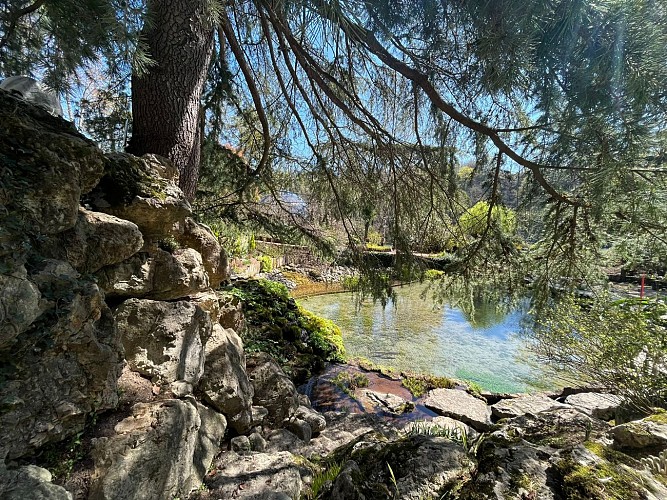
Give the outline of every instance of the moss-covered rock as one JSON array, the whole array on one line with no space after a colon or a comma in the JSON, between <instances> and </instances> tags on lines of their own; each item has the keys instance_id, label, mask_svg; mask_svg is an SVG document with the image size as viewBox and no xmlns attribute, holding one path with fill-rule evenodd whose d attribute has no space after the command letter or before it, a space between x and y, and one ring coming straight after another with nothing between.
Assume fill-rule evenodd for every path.
<instances>
[{"instance_id":1,"label":"moss-covered rock","mask_svg":"<svg viewBox=\"0 0 667 500\"><path fill-rule=\"evenodd\" d=\"M345 356L340 331L331 321L319 317L298 306L288 293L284 285L266 280L248 280L238 282L223 291L241 300L245 320L245 328L242 335L247 352L267 352L280 364L282 369L296 382L302 382L324 367L327 361L343 361Z\"/></svg>"}]
</instances>

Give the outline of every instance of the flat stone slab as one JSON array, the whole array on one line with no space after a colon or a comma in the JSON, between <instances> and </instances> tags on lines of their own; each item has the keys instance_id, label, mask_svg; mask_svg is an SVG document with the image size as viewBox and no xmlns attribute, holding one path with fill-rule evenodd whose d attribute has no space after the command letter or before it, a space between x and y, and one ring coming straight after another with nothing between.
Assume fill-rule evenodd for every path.
<instances>
[{"instance_id":1,"label":"flat stone slab","mask_svg":"<svg viewBox=\"0 0 667 500\"><path fill-rule=\"evenodd\" d=\"M436 389L429 391L424 401L424 405L428 408L441 415L453 418L469 425L478 431L483 432L488 430L492 427L491 416L491 410L486 403L462 390L452 389Z\"/></svg>"},{"instance_id":2,"label":"flat stone slab","mask_svg":"<svg viewBox=\"0 0 667 500\"><path fill-rule=\"evenodd\" d=\"M660 418L657 422L655 417L648 417L642 420L629 422L616 426L611 429L610 433L614 441L614 447L639 449L646 448L658 448L663 449L667 448L667 423Z\"/></svg>"},{"instance_id":3,"label":"flat stone slab","mask_svg":"<svg viewBox=\"0 0 667 500\"><path fill-rule=\"evenodd\" d=\"M565 403L569 404L589 416L603 420L610 420L615 417L615 413L621 403L621 399L613 394L601 393L580 393L570 395L565 399Z\"/></svg>"},{"instance_id":4,"label":"flat stone slab","mask_svg":"<svg viewBox=\"0 0 667 500\"><path fill-rule=\"evenodd\" d=\"M543 411L572 408L567 404L560 403L546 396L537 394L539 395L528 395L520 396L516 398L503 400L491 406L492 414L500 419L503 418L512 418L527 414L536 414Z\"/></svg>"}]
</instances>

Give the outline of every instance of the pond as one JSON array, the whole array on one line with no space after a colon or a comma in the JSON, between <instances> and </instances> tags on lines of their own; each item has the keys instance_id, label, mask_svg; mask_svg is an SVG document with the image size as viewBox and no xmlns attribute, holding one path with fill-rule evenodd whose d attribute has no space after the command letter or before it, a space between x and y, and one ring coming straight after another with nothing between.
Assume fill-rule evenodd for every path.
<instances>
[{"instance_id":1,"label":"pond","mask_svg":"<svg viewBox=\"0 0 667 500\"><path fill-rule=\"evenodd\" d=\"M376 363L391 366L399 370L421 372L473 381L486 390L496 392L531 392L542 376L530 359L518 334L524 313L518 310L506 315L498 312L494 306L476 307L474 322L459 309L437 304L428 296L424 297L425 284L412 284L396 288L398 298L383 308L381 304L365 300L359 307L351 293L321 295L300 300L304 307L319 315L332 320L341 328L348 356L362 356Z\"/></svg>"}]
</instances>

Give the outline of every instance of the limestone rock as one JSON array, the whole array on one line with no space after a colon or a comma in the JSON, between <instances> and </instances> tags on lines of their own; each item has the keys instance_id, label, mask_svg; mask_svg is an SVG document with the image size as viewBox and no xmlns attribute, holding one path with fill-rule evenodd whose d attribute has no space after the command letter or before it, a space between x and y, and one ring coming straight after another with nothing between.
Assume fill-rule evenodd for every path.
<instances>
[{"instance_id":1,"label":"limestone rock","mask_svg":"<svg viewBox=\"0 0 667 500\"><path fill-rule=\"evenodd\" d=\"M246 436L242 435L233 437L230 441L230 447L231 451L241 454L247 453L251 451L251 444L249 438Z\"/></svg>"},{"instance_id":2,"label":"limestone rock","mask_svg":"<svg viewBox=\"0 0 667 500\"><path fill-rule=\"evenodd\" d=\"M102 176L105 160L103 153L95 144L76 131L73 125L5 92L0 90L0 150L2 154L0 164L0 204L5 206L0 214L0 226L10 227L4 220L13 220L17 225L17 238L24 232L47 235L57 234L73 227L77 220L80 196L92 189Z\"/></svg>"},{"instance_id":3,"label":"limestone rock","mask_svg":"<svg viewBox=\"0 0 667 500\"><path fill-rule=\"evenodd\" d=\"M415 407L414 403L406 400L396 395L388 393L380 393L373 391L367 390L363 393L371 402L373 405L378 407L387 412L399 415L412 412Z\"/></svg>"},{"instance_id":4,"label":"limestone rock","mask_svg":"<svg viewBox=\"0 0 667 500\"><path fill-rule=\"evenodd\" d=\"M504 500L512 498L525 499L553 500L560 499L560 495L554 493L551 487L552 480L549 475L552 456L539 448L524 441L509 443L491 437L484 441L477 455L479 460L478 472L472 481L464 484L461 493L461 498L482 498L492 500Z\"/></svg>"},{"instance_id":5,"label":"limestone rock","mask_svg":"<svg viewBox=\"0 0 667 500\"><path fill-rule=\"evenodd\" d=\"M498 418L511 418L528 413L534 414L548 410L570 408L570 406L558 402L544 395L523 395L515 398L503 400L491 406L494 415Z\"/></svg>"},{"instance_id":6,"label":"limestone rock","mask_svg":"<svg viewBox=\"0 0 667 500\"><path fill-rule=\"evenodd\" d=\"M444 416L450 417L465 423L479 431L487 431L491 426L491 409L482 401L464 391L455 389L434 389L428 393L424 401L424 405L428 408Z\"/></svg>"},{"instance_id":7,"label":"limestone rock","mask_svg":"<svg viewBox=\"0 0 667 500\"><path fill-rule=\"evenodd\" d=\"M248 436L252 451L263 452L266 450L266 446L267 444L265 439L258 433L254 432Z\"/></svg>"},{"instance_id":8,"label":"limestone rock","mask_svg":"<svg viewBox=\"0 0 667 500\"><path fill-rule=\"evenodd\" d=\"M268 411L267 424L274 426L278 426L285 420L290 418L296 411L299 405L298 393L292 381L285 374L277 363L267 354L262 353L249 359L248 366L249 376L254 389L253 404L265 407Z\"/></svg>"},{"instance_id":9,"label":"limestone rock","mask_svg":"<svg viewBox=\"0 0 667 500\"><path fill-rule=\"evenodd\" d=\"M114 313L125 351L126 360L131 369L146 376L154 377L158 382L166 384L181 380L196 386L204 370L204 344L211 334L212 328L208 314L195 304L188 301L166 302L138 299L129 299L118 307Z\"/></svg>"},{"instance_id":10,"label":"limestone rock","mask_svg":"<svg viewBox=\"0 0 667 500\"><path fill-rule=\"evenodd\" d=\"M68 261L75 269L83 273L92 273L103 267L122 262L140 250L143 245L143 238L137 226L133 223L104 213L93 212L80 207L75 227L39 244L38 249L41 254L56 259Z\"/></svg>"},{"instance_id":11,"label":"limestone rock","mask_svg":"<svg viewBox=\"0 0 667 500\"><path fill-rule=\"evenodd\" d=\"M245 322L240 299L226 292L217 292L219 299L220 308L219 321L223 327L232 329L238 333L242 332L245 326Z\"/></svg>"},{"instance_id":12,"label":"limestone rock","mask_svg":"<svg viewBox=\"0 0 667 500\"><path fill-rule=\"evenodd\" d=\"M302 441L306 442L306 443L310 441L312 437L312 429L310 425L305 421L298 418L294 418L286 422L284 426L287 430L293 434Z\"/></svg>"},{"instance_id":13,"label":"limestone rock","mask_svg":"<svg viewBox=\"0 0 667 500\"><path fill-rule=\"evenodd\" d=\"M128 220L136 224L147 240L158 240L174 236L172 226L176 223L182 223L191 213L191 206L177 185L177 173L170 161L155 155L145 155L140 158L126 153L114 153L108 155L104 175L95 189L90 193L88 200L95 210Z\"/></svg>"},{"instance_id":14,"label":"limestone rock","mask_svg":"<svg viewBox=\"0 0 667 500\"><path fill-rule=\"evenodd\" d=\"M620 448L629 448L640 449L645 448L662 449L667 448L667 422L653 417L648 417L642 420L625 423L614 427L609 431L614 441L614 446Z\"/></svg>"},{"instance_id":15,"label":"limestone rock","mask_svg":"<svg viewBox=\"0 0 667 500\"><path fill-rule=\"evenodd\" d=\"M303 491L303 480L312 476L310 470L299 460L289 452L266 453L253 453L242 455L230 451L222 454L215 464L215 468L207 478L206 483L211 498L260 500L265 499L300 499ZM197 493L190 498L197 498Z\"/></svg>"},{"instance_id":16,"label":"limestone rock","mask_svg":"<svg viewBox=\"0 0 667 500\"><path fill-rule=\"evenodd\" d=\"M313 434L318 434L326 428L327 423L325 417L321 414L315 410L309 407L300 404L295 413L295 417L304 421L307 422L311 429Z\"/></svg>"},{"instance_id":17,"label":"limestone rock","mask_svg":"<svg viewBox=\"0 0 667 500\"><path fill-rule=\"evenodd\" d=\"M375 442L360 443L354 447L349 457L359 469L358 474L353 472L346 479L345 474L335 480L332 488L336 493L332 498L348 499L357 498L397 498L415 500L432 497L438 498L471 473L475 464L464 449L458 444L446 438L420 435L416 435L389 443ZM347 485L341 485L340 481L346 481Z\"/></svg>"},{"instance_id":18,"label":"limestone rock","mask_svg":"<svg viewBox=\"0 0 667 500\"><path fill-rule=\"evenodd\" d=\"M206 290L195 295L190 296L190 300L199 305L202 309L208 313L213 324L218 323L220 318L220 302L217 293L211 290Z\"/></svg>"},{"instance_id":19,"label":"limestone rock","mask_svg":"<svg viewBox=\"0 0 667 500\"><path fill-rule=\"evenodd\" d=\"M44 307L39 290L35 284L28 279L25 267L20 265L12 273L0 274L0 351L8 348L17 336L26 331L33 322L43 311Z\"/></svg>"},{"instance_id":20,"label":"limestone rock","mask_svg":"<svg viewBox=\"0 0 667 500\"><path fill-rule=\"evenodd\" d=\"M196 294L208 288L209 282L199 253L193 249L178 249L171 253L157 248L153 253L141 252L118 264L102 268L96 275L100 285L109 297L126 297L147 298L157 300L173 300Z\"/></svg>"},{"instance_id":21,"label":"limestone rock","mask_svg":"<svg viewBox=\"0 0 667 500\"><path fill-rule=\"evenodd\" d=\"M617 396L611 394L595 393L579 393L570 395L565 399L565 403L571 405L581 411L595 418L606 420L610 420L615 417L615 413L621 403L621 399Z\"/></svg>"},{"instance_id":22,"label":"limestone rock","mask_svg":"<svg viewBox=\"0 0 667 500\"><path fill-rule=\"evenodd\" d=\"M208 275L211 288L216 288L221 282L227 278L227 260L226 255L219 243L217 238L209 227L198 223L190 218L186 218L183 227L183 234L179 235L178 239L181 245L195 249L201 254L204 266Z\"/></svg>"},{"instance_id":23,"label":"limestone rock","mask_svg":"<svg viewBox=\"0 0 667 500\"><path fill-rule=\"evenodd\" d=\"M233 330L223 328L218 324L214 324L212 330L212 334L205 344L205 359L204 374L199 384L199 388L208 403L227 416L230 426L239 432L244 432L251 426L252 414L252 406L254 391L246 372L246 360L241 339Z\"/></svg>"},{"instance_id":24,"label":"limestone rock","mask_svg":"<svg viewBox=\"0 0 667 500\"><path fill-rule=\"evenodd\" d=\"M32 465L24 466L14 470L7 470L0 463L0 498L7 500L72 500L72 495L62 487L51 483L52 479L52 475L48 470Z\"/></svg>"},{"instance_id":25,"label":"limestone rock","mask_svg":"<svg viewBox=\"0 0 667 500\"><path fill-rule=\"evenodd\" d=\"M61 440L82 430L87 414L115 407L118 401L117 383L122 367L122 345L111 314L97 285L81 278L67 263L58 261L45 261L35 268L29 278L39 289L45 301L45 312L20 335L8 349L1 352L3 369L3 380L0 384L0 399L2 406L0 412L0 449L5 449L10 459L22 456L49 442Z\"/></svg>"},{"instance_id":26,"label":"limestone rock","mask_svg":"<svg viewBox=\"0 0 667 500\"><path fill-rule=\"evenodd\" d=\"M572 408L558 408L535 413L527 413L511 419L503 423L501 428L498 432L513 438L521 438L531 443L542 446L548 446L556 448L562 448L574 446L587 440L592 434L604 432L607 428L606 424Z\"/></svg>"},{"instance_id":27,"label":"limestone rock","mask_svg":"<svg viewBox=\"0 0 667 500\"><path fill-rule=\"evenodd\" d=\"M89 499L94 500L104 499L123 500L160 500L166 498L186 497L189 492L200 485L225 432L225 418L191 401L172 400L148 403L139 403L133 407L131 416L118 423L115 428L115 435L94 440L92 453L95 464L95 469L91 482Z\"/></svg>"}]
</instances>

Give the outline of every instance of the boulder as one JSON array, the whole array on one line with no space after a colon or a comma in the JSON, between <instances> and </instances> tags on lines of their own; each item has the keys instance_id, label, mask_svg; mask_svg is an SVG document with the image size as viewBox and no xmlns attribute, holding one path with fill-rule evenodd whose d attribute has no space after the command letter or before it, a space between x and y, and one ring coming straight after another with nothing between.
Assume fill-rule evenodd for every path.
<instances>
[{"instance_id":1,"label":"boulder","mask_svg":"<svg viewBox=\"0 0 667 500\"><path fill-rule=\"evenodd\" d=\"M204 399L212 406L227 416L230 425L238 432L245 432L252 425L252 407L254 390L246 372L246 360L241 339L233 330L223 328L218 323L212 326L212 333L205 345L205 359L204 374L200 382L199 387Z\"/></svg>"},{"instance_id":2,"label":"boulder","mask_svg":"<svg viewBox=\"0 0 667 500\"><path fill-rule=\"evenodd\" d=\"M299 439L307 443L311 440L313 432L311 426L305 421L298 418L293 419L289 420L284 424L285 429L292 433Z\"/></svg>"},{"instance_id":3,"label":"boulder","mask_svg":"<svg viewBox=\"0 0 667 500\"><path fill-rule=\"evenodd\" d=\"M96 276L101 287L109 297L126 297L147 298L157 300L173 300L196 294L209 288L209 282L199 253L193 249L178 249L171 253L157 248L151 253L141 252L118 264L103 268L97 272Z\"/></svg>"},{"instance_id":4,"label":"boulder","mask_svg":"<svg viewBox=\"0 0 667 500\"><path fill-rule=\"evenodd\" d=\"M69 262L78 271L84 273L92 273L104 267L122 262L140 250L143 245L143 238L137 226L133 223L104 213L94 212L79 207L79 212L75 227L38 244L37 249L44 256Z\"/></svg>"},{"instance_id":5,"label":"boulder","mask_svg":"<svg viewBox=\"0 0 667 500\"><path fill-rule=\"evenodd\" d=\"M465 423L477 430L482 432L490 429L492 424L491 419L491 409L481 400L473 396L462 390L454 389L435 389L428 392L423 404L428 408L441 415L450 417Z\"/></svg>"},{"instance_id":6,"label":"boulder","mask_svg":"<svg viewBox=\"0 0 667 500\"><path fill-rule=\"evenodd\" d=\"M379 442L374 439L357 443L348 456L348 460L354 462L353 468L358 470L347 477L343 475L335 479L332 488L333 492L346 492L332 495L332 498L350 499L357 498L396 498L416 500L427 498L439 498L468 477L474 469L475 463L461 445L446 438L421 435L416 435L387 443Z\"/></svg>"},{"instance_id":7,"label":"boulder","mask_svg":"<svg viewBox=\"0 0 667 500\"><path fill-rule=\"evenodd\" d=\"M27 272L24 266L20 264L11 272L0 274L0 352L10 347L16 337L27 330L34 321L44 311L44 304L38 287L28 279Z\"/></svg>"},{"instance_id":8,"label":"boulder","mask_svg":"<svg viewBox=\"0 0 667 500\"><path fill-rule=\"evenodd\" d=\"M219 305L220 309L219 318L219 322L223 327L232 329L238 333L242 332L245 326L245 321L242 308L242 304L239 298L227 292L217 292L219 299Z\"/></svg>"},{"instance_id":9,"label":"boulder","mask_svg":"<svg viewBox=\"0 0 667 500\"><path fill-rule=\"evenodd\" d=\"M48 470L32 465L24 466L14 470L6 470L2 464L0 464L0 498L7 500L72 500L72 494L62 487L51 483L52 479L52 475Z\"/></svg>"},{"instance_id":10,"label":"boulder","mask_svg":"<svg viewBox=\"0 0 667 500\"><path fill-rule=\"evenodd\" d=\"M658 418L651 416L638 421L633 421L616 426L611 429L610 433L613 438L614 446L618 448L625 448L640 449L647 448L655 451L667 448L667 418Z\"/></svg>"},{"instance_id":11,"label":"boulder","mask_svg":"<svg viewBox=\"0 0 667 500\"><path fill-rule=\"evenodd\" d=\"M173 230L174 224L181 223L191 214L191 206L178 186L177 170L169 160L155 155L146 155L139 157L123 153L108 154L103 177L87 199L94 209L135 223L148 241L156 241L166 238L172 238L177 232Z\"/></svg>"},{"instance_id":12,"label":"boulder","mask_svg":"<svg viewBox=\"0 0 667 500\"><path fill-rule=\"evenodd\" d=\"M513 439L521 438L535 445L559 448L572 447L589 439L592 435L601 433L607 430L607 425L603 422L595 419L571 407L563 409L552 409L533 414L529 413L515 417L503 423L499 432Z\"/></svg>"},{"instance_id":13,"label":"boulder","mask_svg":"<svg viewBox=\"0 0 667 500\"><path fill-rule=\"evenodd\" d=\"M140 299L129 299L118 307L114 313L125 351L125 356L130 369L148 377L153 377L157 383L166 384L182 380L195 386L201 377L204 369L204 345L208 340L212 331L211 321L207 313L197 305L189 301L166 302Z\"/></svg>"},{"instance_id":14,"label":"boulder","mask_svg":"<svg viewBox=\"0 0 667 500\"><path fill-rule=\"evenodd\" d=\"M88 414L115 407L118 401L117 382L123 365L122 346L111 314L97 285L80 277L69 264L59 261L45 261L37 264L29 278L38 288L44 300L44 312L26 330L16 337L10 347L0 352L2 363L3 380L0 384L0 430L0 449L5 449L10 459L26 455L47 443L61 440L82 430Z\"/></svg>"},{"instance_id":15,"label":"boulder","mask_svg":"<svg viewBox=\"0 0 667 500\"><path fill-rule=\"evenodd\" d=\"M204 266L208 275L211 288L216 288L220 283L226 279L228 275L226 254L220 245L217 238L209 227L203 224L200 224L190 218L186 218L183 225L183 233L178 236L178 241L182 246L192 248L196 250L201 254Z\"/></svg>"},{"instance_id":16,"label":"boulder","mask_svg":"<svg viewBox=\"0 0 667 500\"><path fill-rule=\"evenodd\" d=\"M362 393L370 400L371 404L387 412L398 415L412 412L415 408L414 403L406 400L396 395L388 393L380 393L375 391L367 390Z\"/></svg>"},{"instance_id":17,"label":"boulder","mask_svg":"<svg viewBox=\"0 0 667 500\"><path fill-rule=\"evenodd\" d=\"M249 453L251 450L251 442L247 436L242 435L233 437L230 441L230 450L237 453L242 454Z\"/></svg>"},{"instance_id":18,"label":"boulder","mask_svg":"<svg viewBox=\"0 0 667 500\"><path fill-rule=\"evenodd\" d=\"M266 421L270 426L279 427L283 421L293 416L299 406L299 399L297 390L293 383L276 362L264 352L250 358L248 362L248 373L254 389L253 404L264 407L269 411Z\"/></svg>"},{"instance_id":19,"label":"boulder","mask_svg":"<svg viewBox=\"0 0 667 500\"><path fill-rule=\"evenodd\" d=\"M564 402L593 417L603 420L611 420L615 418L615 414L621 403L621 399L613 394L599 393L578 393L567 396Z\"/></svg>"},{"instance_id":20,"label":"boulder","mask_svg":"<svg viewBox=\"0 0 667 500\"><path fill-rule=\"evenodd\" d=\"M312 473L302 460L287 452L238 454L230 451L222 454L215 462L215 467L207 477L205 483L209 491L207 498L262 500L263 499L300 499L304 489L303 481L312 477ZM197 499L199 495L195 494L190 498Z\"/></svg>"},{"instance_id":21,"label":"boulder","mask_svg":"<svg viewBox=\"0 0 667 500\"><path fill-rule=\"evenodd\" d=\"M311 429L313 434L318 434L326 428L327 423L325 418L323 415L311 408L300 404L295 413L295 417L304 421L307 422Z\"/></svg>"},{"instance_id":22,"label":"boulder","mask_svg":"<svg viewBox=\"0 0 667 500\"><path fill-rule=\"evenodd\" d=\"M0 204L5 206L0 212L0 226L14 227L18 239L23 233L53 235L74 227L77 220L80 196L92 189L98 182L104 171L105 159L101 150L91 141L76 131L73 125L4 91L0 91Z\"/></svg>"},{"instance_id":23,"label":"boulder","mask_svg":"<svg viewBox=\"0 0 667 500\"><path fill-rule=\"evenodd\" d=\"M225 417L203 407L192 400L181 400L172 399L156 402L135 404L131 415L117 424L114 435L93 440L93 456L95 467L91 481L89 499L138 500L159 500L167 498L185 497L201 484L225 433Z\"/></svg>"},{"instance_id":24,"label":"boulder","mask_svg":"<svg viewBox=\"0 0 667 500\"><path fill-rule=\"evenodd\" d=\"M546 396L537 394L538 395L524 395L511 399L505 399L491 406L492 413L498 418L512 418L528 413L535 414L543 411L557 409L565 409L571 406L560 403Z\"/></svg>"}]
</instances>

